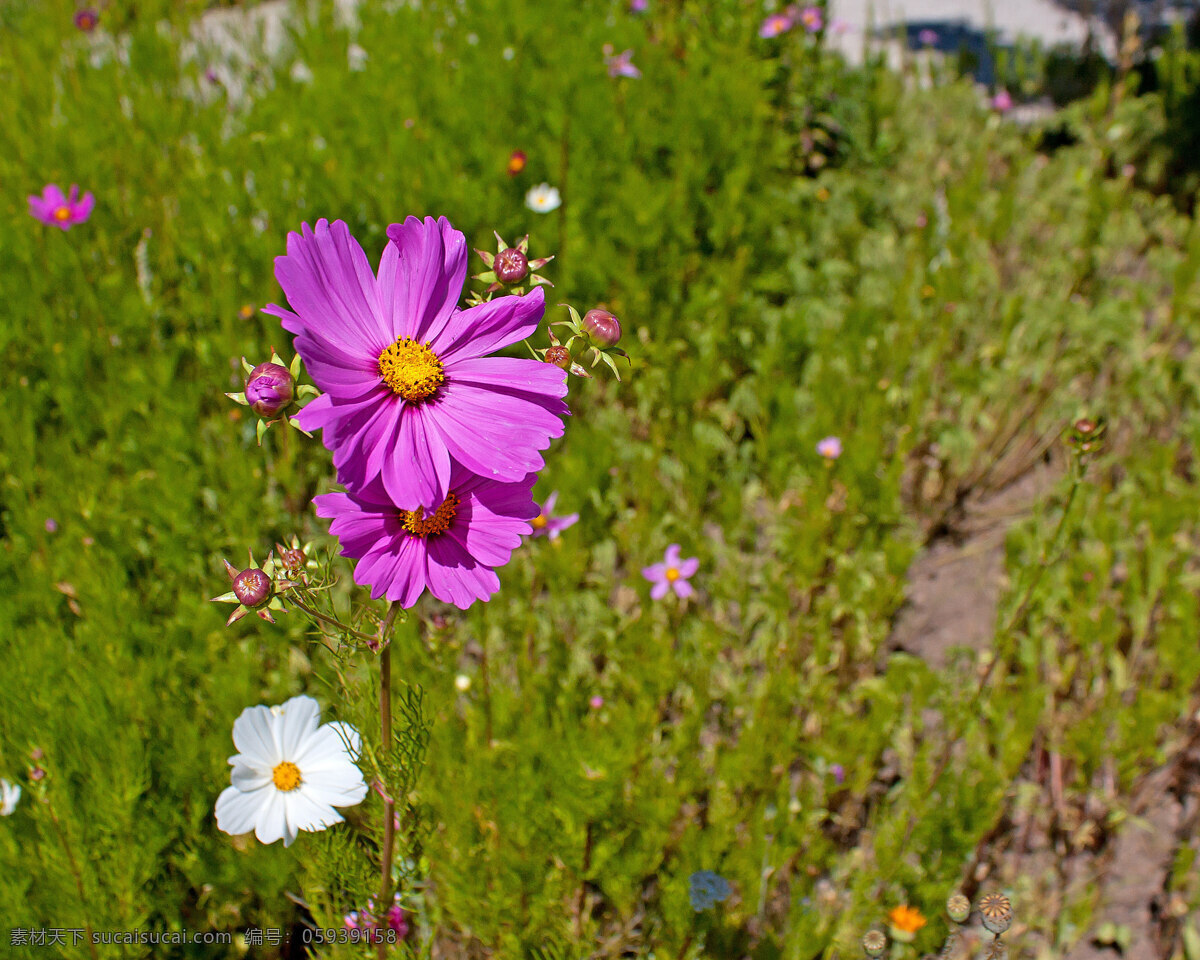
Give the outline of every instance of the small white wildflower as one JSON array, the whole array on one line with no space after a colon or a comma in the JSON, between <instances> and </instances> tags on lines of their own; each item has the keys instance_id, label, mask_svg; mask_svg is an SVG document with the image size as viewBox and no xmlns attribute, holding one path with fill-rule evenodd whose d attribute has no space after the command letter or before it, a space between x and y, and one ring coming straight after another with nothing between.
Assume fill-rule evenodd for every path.
<instances>
[{"instance_id":1,"label":"small white wildflower","mask_svg":"<svg viewBox=\"0 0 1200 960\"><path fill-rule=\"evenodd\" d=\"M455 686L458 691L463 692L467 691L471 684L471 678L465 674L458 674L455 678Z\"/></svg>"},{"instance_id":2,"label":"small white wildflower","mask_svg":"<svg viewBox=\"0 0 1200 960\"><path fill-rule=\"evenodd\" d=\"M368 53L363 47L356 43L350 43L347 48L347 52L348 66L351 71L361 71L365 69L368 58Z\"/></svg>"},{"instance_id":3,"label":"small white wildflower","mask_svg":"<svg viewBox=\"0 0 1200 960\"><path fill-rule=\"evenodd\" d=\"M526 206L535 212L542 213L549 213L561 206L561 197L558 189L546 183L542 183L530 189L526 196Z\"/></svg>"},{"instance_id":4,"label":"small white wildflower","mask_svg":"<svg viewBox=\"0 0 1200 960\"><path fill-rule=\"evenodd\" d=\"M21 787L4 779L0 779L0 816L8 816L13 813L20 798L21 794Z\"/></svg>"},{"instance_id":5,"label":"small white wildflower","mask_svg":"<svg viewBox=\"0 0 1200 960\"><path fill-rule=\"evenodd\" d=\"M311 69L302 61L297 60L292 66L290 72L290 77L294 82L306 84L310 83L314 80L314 75Z\"/></svg>"}]
</instances>

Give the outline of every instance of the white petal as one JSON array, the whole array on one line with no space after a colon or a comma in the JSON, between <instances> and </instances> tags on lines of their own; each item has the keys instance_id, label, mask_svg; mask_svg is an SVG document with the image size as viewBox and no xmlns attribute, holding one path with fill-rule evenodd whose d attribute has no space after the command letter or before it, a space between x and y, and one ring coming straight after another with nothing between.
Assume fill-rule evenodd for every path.
<instances>
[{"instance_id":1,"label":"white petal","mask_svg":"<svg viewBox=\"0 0 1200 960\"><path fill-rule=\"evenodd\" d=\"M218 828L224 832L236 836L254 830L261 811L267 799L266 791L243 792L232 786L223 790L216 803L215 812Z\"/></svg>"},{"instance_id":2,"label":"white petal","mask_svg":"<svg viewBox=\"0 0 1200 960\"><path fill-rule=\"evenodd\" d=\"M259 792L265 794L269 799L260 807L255 829L256 836L263 844L270 844L286 836L287 827L283 794L272 787ZM290 844L290 840L285 840L285 846Z\"/></svg>"},{"instance_id":3,"label":"white petal","mask_svg":"<svg viewBox=\"0 0 1200 960\"><path fill-rule=\"evenodd\" d=\"M294 761L306 775L309 770L322 768L331 764L339 763L357 756L361 748L361 740L356 730L347 724L338 722L324 725L311 736L296 755Z\"/></svg>"},{"instance_id":4,"label":"white petal","mask_svg":"<svg viewBox=\"0 0 1200 960\"><path fill-rule=\"evenodd\" d=\"M306 787L302 786L286 795L286 806L288 823L293 832L301 830L315 832L341 822L343 819L332 806L317 801Z\"/></svg>"},{"instance_id":5,"label":"white petal","mask_svg":"<svg viewBox=\"0 0 1200 960\"><path fill-rule=\"evenodd\" d=\"M236 720L233 729L233 740L245 763L272 769L280 762L279 748L276 740L273 719L270 709L264 706L247 707Z\"/></svg>"},{"instance_id":6,"label":"white petal","mask_svg":"<svg viewBox=\"0 0 1200 960\"><path fill-rule=\"evenodd\" d=\"M302 695L289 700L281 706L276 728L282 753L281 758L296 762L295 758L301 754L307 741L316 731L319 723L320 707L316 700L311 697Z\"/></svg>"},{"instance_id":7,"label":"white petal","mask_svg":"<svg viewBox=\"0 0 1200 960\"><path fill-rule=\"evenodd\" d=\"M255 765L245 764L240 758L234 758L234 764L231 776L233 787L243 792L249 792L257 790L272 784L272 770Z\"/></svg>"},{"instance_id":8,"label":"white petal","mask_svg":"<svg viewBox=\"0 0 1200 960\"><path fill-rule=\"evenodd\" d=\"M324 768L306 775L303 788L313 799L337 807L352 806L362 802L367 792L367 786L359 769L347 761L340 765Z\"/></svg>"}]
</instances>

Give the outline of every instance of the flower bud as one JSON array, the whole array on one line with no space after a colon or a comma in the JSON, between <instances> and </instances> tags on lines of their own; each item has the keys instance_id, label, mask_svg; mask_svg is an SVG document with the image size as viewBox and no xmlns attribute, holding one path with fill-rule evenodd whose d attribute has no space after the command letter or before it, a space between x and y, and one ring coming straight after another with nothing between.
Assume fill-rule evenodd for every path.
<instances>
[{"instance_id":1,"label":"flower bud","mask_svg":"<svg viewBox=\"0 0 1200 960\"><path fill-rule=\"evenodd\" d=\"M501 251L496 255L493 268L497 279L504 283L515 283L525 278L528 273L528 261L524 252L517 248L508 248Z\"/></svg>"},{"instance_id":2,"label":"flower bud","mask_svg":"<svg viewBox=\"0 0 1200 960\"><path fill-rule=\"evenodd\" d=\"M240 572L234 578L232 588L234 594L239 602L247 608L256 609L265 605L271 598L273 586L272 580L262 569L251 567Z\"/></svg>"},{"instance_id":3,"label":"flower bud","mask_svg":"<svg viewBox=\"0 0 1200 960\"><path fill-rule=\"evenodd\" d=\"M261 417L273 417L292 403L295 395L294 379L286 367L270 362L258 364L251 372L246 383L245 398L252 410Z\"/></svg>"},{"instance_id":4,"label":"flower bud","mask_svg":"<svg viewBox=\"0 0 1200 960\"><path fill-rule=\"evenodd\" d=\"M602 348L614 347L619 342L622 333L619 320L612 314L600 309L593 309L586 313L582 322L582 326L594 344Z\"/></svg>"},{"instance_id":5,"label":"flower bud","mask_svg":"<svg viewBox=\"0 0 1200 960\"><path fill-rule=\"evenodd\" d=\"M956 893L949 897L946 903L946 908L951 920L957 923L965 923L970 914L971 908L969 900L962 893Z\"/></svg>"},{"instance_id":6,"label":"flower bud","mask_svg":"<svg viewBox=\"0 0 1200 960\"><path fill-rule=\"evenodd\" d=\"M871 930L866 933L862 940L862 947L869 957L880 957L888 944L885 936L880 930Z\"/></svg>"},{"instance_id":7,"label":"flower bud","mask_svg":"<svg viewBox=\"0 0 1200 960\"><path fill-rule=\"evenodd\" d=\"M545 355L545 361L559 367L564 370L569 369L572 363L572 358L569 350L565 346L556 345L547 348Z\"/></svg>"}]
</instances>

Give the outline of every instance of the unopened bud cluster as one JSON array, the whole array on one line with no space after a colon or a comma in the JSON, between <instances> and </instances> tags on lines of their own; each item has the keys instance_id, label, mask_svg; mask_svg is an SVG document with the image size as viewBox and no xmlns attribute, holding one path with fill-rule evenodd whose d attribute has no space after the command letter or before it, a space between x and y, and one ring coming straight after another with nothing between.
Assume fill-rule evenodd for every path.
<instances>
[{"instance_id":1,"label":"unopened bud cluster","mask_svg":"<svg viewBox=\"0 0 1200 960\"><path fill-rule=\"evenodd\" d=\"M628 355L616 346L622 335L621 323L615 315L599 307L588 311L582 318L574 308L567 305L571 320L552 323L548 335L552 345L543 352L543 357L546 361L566 369L573 375L588 378L592 377L581 361L591 358L591 369L603 362L610 368L617 379L621 379L617 358L629 363ZM566 327L571 333L562 341L554 332L553 327Z\"/></svg>"}]
</instances>

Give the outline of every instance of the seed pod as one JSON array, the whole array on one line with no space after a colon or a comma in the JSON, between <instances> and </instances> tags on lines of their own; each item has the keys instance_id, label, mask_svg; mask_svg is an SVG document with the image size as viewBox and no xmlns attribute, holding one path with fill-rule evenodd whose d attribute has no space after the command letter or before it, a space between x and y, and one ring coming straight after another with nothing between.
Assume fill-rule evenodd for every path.
<instances>
[{"instance_id":1,"label":"seed pod","mask_svg":"<svg viewBox=\"0 0 1200 960\"><path fill-rule=\"evenodd\" d=\"M978 906L984 927L998 937L1010 928L1013 916L1013 912L1010 899L1002 894L989 894L980 900Z\"/></svg>"},{"instance_id":2,"label":"seed pod","mask_svg":"<svg viewBox=\"0 0 1200 960\"><path fill-rule=\"evenodd\" d=\"M570 368L572 361L570 351L564 346L556 345L547 348L545 355L545 361L561 368L565 370Z\"/></svg>"},{"instance_id":3,"label":"seed pod","mask_svg":"<svg viewBox=\"0 0 1200 960\"><path fill-rule=\"evenodd\" d=\"M882 955L887 945L887 940L885 935L879 930L871 930L866 933L862 940L862 946L867 955L871 957L878 957Z\"/></svg>"},{"instance_id":4,"label":"seed pod","mask_svg":"<svg viewBox=\"0 0 1200 960\"><path fill-rule=\"evenodd\" d=\"M951 919L956 923L965 923L969 917L971 909L970 901L960 893L956 893L949 897L946 903L946 909Z\"/></svg>"}]
</instances>

